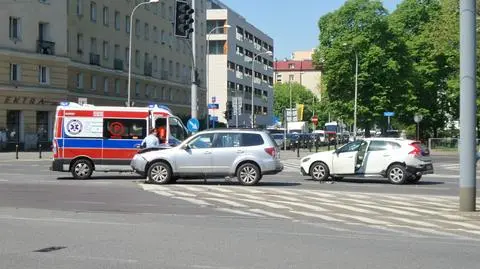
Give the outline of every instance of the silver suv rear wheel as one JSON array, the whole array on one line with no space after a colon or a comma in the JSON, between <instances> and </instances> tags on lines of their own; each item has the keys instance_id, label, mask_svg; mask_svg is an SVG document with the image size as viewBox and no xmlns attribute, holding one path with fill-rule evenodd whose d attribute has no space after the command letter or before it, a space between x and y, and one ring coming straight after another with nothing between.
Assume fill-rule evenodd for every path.
<instances>
[{"instance_id":1,"label":"silver suv rear wheel","mask_svg":"<svg viewBox=\"0 0 480 269\"><path fill-rule=\"evenodd\" d=\"M408 177L406 170L404 166L399 164L393 164L389 169L387 173L387 177L390 182L394 184L404 184L406 181Z\"/></svg>"}]
</instances>

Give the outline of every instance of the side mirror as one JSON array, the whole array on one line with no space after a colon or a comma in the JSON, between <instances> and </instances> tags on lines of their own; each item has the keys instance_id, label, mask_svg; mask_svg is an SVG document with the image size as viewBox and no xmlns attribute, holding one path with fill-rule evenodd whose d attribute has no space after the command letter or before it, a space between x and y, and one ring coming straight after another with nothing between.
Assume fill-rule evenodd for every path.
<instances>
[{"instance_id":1,"label":"side mirror","mask_svg":"<svg viewBox=\"0 0 480 269\"><path fill-rule=\"evenodd\" d=\"M191 147L187 144L184 144L184 146L183 144L181 148L184 150L189 150L190 148Z\"/></svg>"}]
</instances>

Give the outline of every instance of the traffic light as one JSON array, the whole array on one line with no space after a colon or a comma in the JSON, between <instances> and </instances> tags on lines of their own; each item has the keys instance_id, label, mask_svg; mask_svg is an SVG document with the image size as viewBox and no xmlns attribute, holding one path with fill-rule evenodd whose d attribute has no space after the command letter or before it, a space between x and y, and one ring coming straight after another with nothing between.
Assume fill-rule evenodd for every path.
<instances>
[{"instance_id":1,"label":"traffic light","mask_svg":"<svg viewBox=\"0 0 480 269\"><path fill-rule=\"evenodd\" d=\"M194 10L189 6L187 2L183 1L179 1L178 0L176 1L175 18L175 25L174 23L175 31L175 35L179 37L189 38L187 37L193 32L193 28L190 26L194 23L194 19L192 17L193 12L194 14Z\"/></svg>"}]
</instances>

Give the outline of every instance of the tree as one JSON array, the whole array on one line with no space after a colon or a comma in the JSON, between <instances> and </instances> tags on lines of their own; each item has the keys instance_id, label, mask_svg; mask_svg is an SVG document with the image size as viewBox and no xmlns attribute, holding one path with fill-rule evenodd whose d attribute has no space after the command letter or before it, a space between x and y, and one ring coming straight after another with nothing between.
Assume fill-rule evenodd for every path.
<instances>
[{"instance_id":1,"label":"tree","mask_svg":"<svg viewBox=\"0 0 480 269\"><path fill-rule=\"evenodd\" d=\"M338 115L342 115L348 121L353 121L354 103L355 52L358 56L359 60L357 126L365 128L366 135L376 122L386 126L386 121L382 113L386 111L395 111L401 114L404 110L408 93L407 81L403 79L408 73L408 61L405 44L389 29L387 19L388 13L380 1L358 0L348 0L341 8L320 18L318 25L320 30L319 39L320 43L314 55L315 64L324 66L324 80L330 109Z\"/></svg>"},{"instance_id":2,"label":"tree","mask_svg":"<svg viewBox=\"0 0 480 269\"><path fill-rule=\"evenodd\" d=\"M321 106L315 100L313 93L306 88L302 85L298 83L278 83L274 85L274 114L278 117L282 119L283 115L285 109L290 107L290 91L292 94L292 107L295 108L297 104L305 104L303 121L309 121L313 114L313 110L318 115L321 111Z\"/></svg>"}]
</instances>

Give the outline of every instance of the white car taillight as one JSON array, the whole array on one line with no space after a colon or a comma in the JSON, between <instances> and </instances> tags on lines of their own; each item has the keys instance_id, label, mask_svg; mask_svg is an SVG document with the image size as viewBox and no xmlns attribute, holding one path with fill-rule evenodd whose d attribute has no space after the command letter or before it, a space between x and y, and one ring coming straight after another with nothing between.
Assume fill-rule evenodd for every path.
<instances>
[{"instance_id":1,"label":"white car taillight","mask_svg":"<svg viewBox=\"0 0 480 269\"><path fill-rule=\"evenodd\" d=\"M418 157L422 156L422 150L419 144L417 143L412 143L409 145L413 148L412 149L409 153L409 155L415 155L413 156Z\"/></svg>"}]
</instances>

